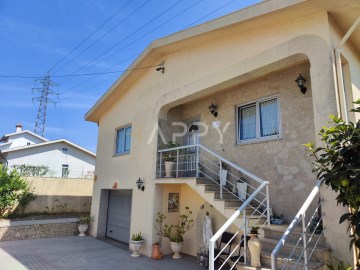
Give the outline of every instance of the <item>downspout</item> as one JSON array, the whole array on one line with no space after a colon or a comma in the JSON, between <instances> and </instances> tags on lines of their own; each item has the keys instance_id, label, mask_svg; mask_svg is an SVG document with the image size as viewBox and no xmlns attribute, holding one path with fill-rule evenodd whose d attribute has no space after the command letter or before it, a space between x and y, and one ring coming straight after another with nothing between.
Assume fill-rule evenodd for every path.
<instances>
[{"instance_id":1,"label":"downspout","mask_svg":"<svg viewBox=\"0 0 360 270\"><path fill-rule=\"evenodd\" d=\"M343 97L343 103L344 113L346 123L349 123L349 118L347 105L346 100L346 96L344 83L343 78L343 74L341 58L340 52L341 54L341 48L346 42L354 31L360 24L360 16L359 16L335 48L335 53L336 71L338 87L338 91L342 93ZM341 104L341 99L339 95L339 104Z\"/></svg>"},{"instance_id":2,"label":"downspout","mask_svg":"<svg viewBox=\"0 0 360 270\"><path fill-rule=\"evenodd\" d=\"M4 160L6 164L4 168L5 170L8 166L8 161L1 153L1 149L0 151L0 157Z\"/></svg>"}]
</instances>

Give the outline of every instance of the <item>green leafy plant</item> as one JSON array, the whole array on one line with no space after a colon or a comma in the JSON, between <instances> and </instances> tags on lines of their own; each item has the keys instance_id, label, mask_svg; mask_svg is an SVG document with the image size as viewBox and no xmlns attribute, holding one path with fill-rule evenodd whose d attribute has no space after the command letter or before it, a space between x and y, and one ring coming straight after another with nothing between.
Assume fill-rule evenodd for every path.
<instances>
[{"instance_id":1,"label":"green leafy plant","mask_svg":"<svg viewBox=\"0 0 360 270\"><path fill-rule=\"evenodd\" d=\"M16 170L9 171L8 169L3 167L3 165L0 165L0 217L3 217L7 213L11 211L19 202L25 203L25 199L27 195L25 194L30 192L30 186L28 182L22 179L19 174Z\"/></svg>"},{"instance_id":2,"label":"green leafy plant","mask_svg":"<svg viewBox=\"0 0 360 270\"><path fill-rule=\"evenodd\" d=\"M162 224L166 217L165 215L159 212L157 214L156 222L160 223L160 227L155 226L155 228L158 232L158 235L160 235L164 237L169 239L171 242L175 242L180 243L184 241L183 236L183 235L193 227L194 223L193 219L189 218L193 211L190 211L189 207L185 207L185 213L179 216L179 220L178 224L174 225L169 225L165 224L165 225Z\"/></svg>"},{"instance_id":3,"label":"green leafy plant","mask_svg":"<svg viewBox=\"0 0 360 270\"><path fill-rule=\"evenodd\" d=\"M133 233L131 237L131 240L134 241L139 241L143 240L143 236L142 236L141 232L137 233Z\"/></svg>"},{"instance_id":4,"label":"green leafy plant","mask_svg":"<svg viewBox=\"0 0 360 270\"><path fill-rule=\"evenodd\" d=\"M354 244L357 249L358 258L359 258L360 238L360 162L360 120L355 124L351 122L347 123L337 116L331 115L332 127L324 127L318 132L325 146L323 147L315 147L313 143L309 143L305 145L314 159L313 163L314 165L313 171L318 173L317 177L330 188L337 193L336 199L338 204L345 206L350 208L350 212L345 214L340 217L340 224L348 220L349 224L347 232L351 231L350 236L350 249ZM360 112L360 108L356 108L353 112ZM354 103L360 105L360 99Z\"/></svg>"},{"instance_id":5,"label":"green leafy plant","mask_svg":"<svg viewBox=\"0 0 360 270\"><path fill-rule=\"evenodd\" d=\"M327 262L326 264L329 269L330 270L352 270L352 266L348 265L344 265L346 264L344 262L339 260L336 257L335 259L337 260L337 264L336 268L333 264Z\"/></svg>"},{"instance_id":6,"label":"green leafy plant","mask_svg":"<svg viewBox=\"0 0 360 270\"><path fill-rule=\"evenodd\" d=\"M170 161L174 162L176 160L177 152L176 150L168 150L170 151L163 152L163 157L164 161ZM166 149L173 148L180 146L181 145L175 142L169 141L168 144L163 146L162 149Z\"/></svg>"},{"instance_id":7,"label":"green leafy plant","mask_svg":"<svg viewBox=\"0 0 360 270\"><path fill-rule=\"evenodd\" d=\"M89 224L95 220L95 217L93 216L88 215L84 216L80 216L79 219L79 223L83 225L84 224Z\"/></svg>"},{"instance_id":8,"label":"green leafy plant","mask_svg":"<svg viewBox=\"0 0 360 270\"><path fill-rule=\"evenodd\" d=\"M36 165L22 164L20 165L13 165L13 168L17 170L21 176L37 176L42 177L47 176L51 176L55 173L47 166L41 165Z\"/></svg>"}]
</instances>

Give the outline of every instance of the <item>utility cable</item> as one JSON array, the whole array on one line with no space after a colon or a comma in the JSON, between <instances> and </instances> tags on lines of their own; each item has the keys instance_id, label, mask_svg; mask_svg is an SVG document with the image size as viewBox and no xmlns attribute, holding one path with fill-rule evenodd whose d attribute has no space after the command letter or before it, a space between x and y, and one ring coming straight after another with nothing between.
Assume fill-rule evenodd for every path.
<instances>
[{"instance_id":1,"label":"utility cable","mask_svg":"<svg viewBox=\"0 0 360 270\"><path fill-rule=\"evenodd\" d=\"M133 1L135 0L130 0L122 6L117 10L109 17L98 27L89 35L84 39L77 45L67 54L63 57L57 62L49 69L49 73L52 70L63 61L76 50L82 45L86 42L92 37L102 28L109 22L119 14L123 9L127 7L127 5Z\"/></svg>"}]
</instances>

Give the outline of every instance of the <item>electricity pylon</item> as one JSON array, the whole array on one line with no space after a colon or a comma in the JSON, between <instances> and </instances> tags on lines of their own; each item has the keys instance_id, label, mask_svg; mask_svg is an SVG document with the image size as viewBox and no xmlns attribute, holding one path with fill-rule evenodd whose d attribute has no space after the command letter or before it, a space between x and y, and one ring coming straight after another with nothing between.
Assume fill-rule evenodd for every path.
<instances>
[{"instance_id":1,"label":"electricity pylon","mask_svg":"<svg viewBox=\"0 0 360 270\"><path fill-rule=\"evenodd\" d=\"M34 94L39 94L39 95L33 98L33 102L39 102L39 106L38 109L36 122L34 130L34 133L44 137L45 127L46 122L47 106L48 103L55 103L57 102L50 97L53 96L58 96L59 94L53 90L52 89L53 87L57 87L58 85L51 81L50 75L49 73L42 79L40 79L35 82L40 86L32 89L32 90Z\"/></svg>"}]
</instances>

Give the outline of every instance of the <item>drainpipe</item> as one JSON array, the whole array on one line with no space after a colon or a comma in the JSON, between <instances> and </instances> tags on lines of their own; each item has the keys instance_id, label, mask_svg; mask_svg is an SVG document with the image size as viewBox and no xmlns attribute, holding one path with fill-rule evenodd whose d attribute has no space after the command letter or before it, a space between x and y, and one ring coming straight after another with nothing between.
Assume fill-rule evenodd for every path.
<instances>
[{"instance_id":1,"label":"drainpipe","mask_svg":"<svg viewBox=\"0 0 360 270\"><path fill-rule=\"evenodd\" d=\"M1 149L0 151L0 156L5 162L4 170L5 169L8 167L8 161L1 153Z\"/></svg>"},{"instance_id":2,"label":"drainpipe","mask_svg":"<svg viewBox=\"0 0 360 270\"><path fill-rule=\"evenodd\" d=\"M346 100L345 85L344 87L343 74L342 65L340 53L341 53L341 47L343 46L354 31L360 24L360 16L359 16L335 48L335 53L336 71L338 87L338 91L342 93L343 97L343 103L345 118L346 123L349 123L348 109L347 107ZM339 97L339 104L341 104L340 95Z\"/></svg>"}]
</instances>

